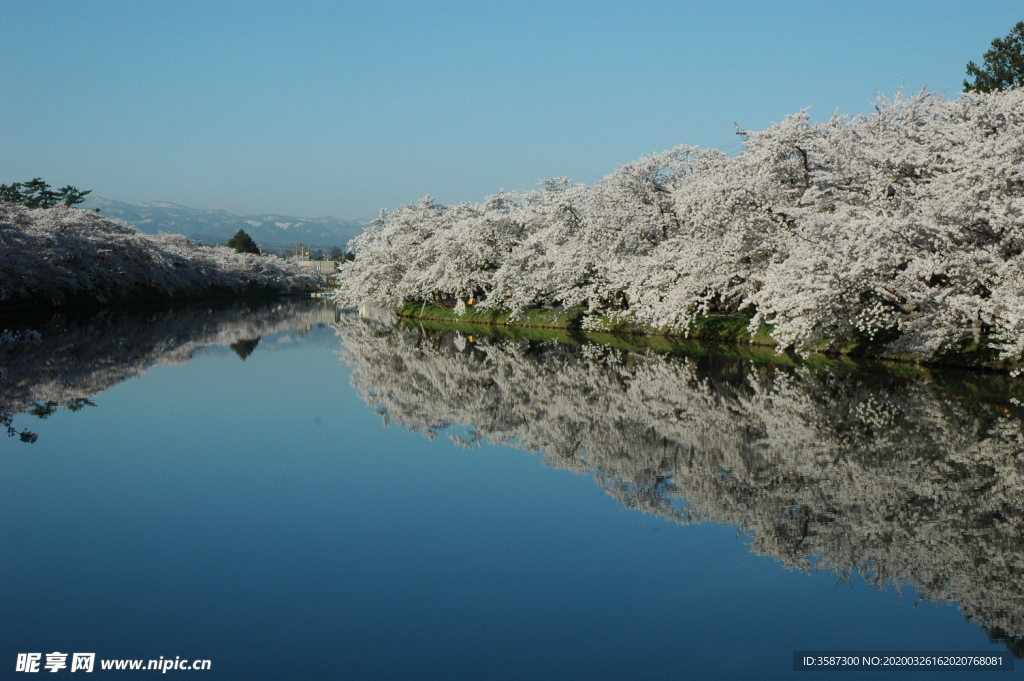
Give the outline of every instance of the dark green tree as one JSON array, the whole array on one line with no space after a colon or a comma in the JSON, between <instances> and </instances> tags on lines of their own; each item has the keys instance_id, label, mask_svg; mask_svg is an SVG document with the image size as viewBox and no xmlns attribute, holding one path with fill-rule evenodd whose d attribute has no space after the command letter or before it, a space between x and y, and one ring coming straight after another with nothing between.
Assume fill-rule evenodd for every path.
<instances>
[{"instance_id":1,"label":"dark green tree","mask_svg":"<svg viewBox=\"0 0 1024 681\"><path fill-rule=\"evenodd\" d=\"M67 206L73 206L84 202L84 197L91 192L91 190L81 191L74 187L69 185L68 185L58 190L59 199Z\"/></svg>"},{"instance_id":2,"label":"dark green tree","mask_svg":"<svg viewBox=\"0 0 1024 681\"><path fill-rule=\"evenodd\" d=\"M83 202L85 197L92 190L82 191L69 185L55 191L51 189L49 184L38 177L26 182L16 182L9 185L0 185L0 200L11 203L20 204L32 209L53 207L59 203L70 207Z\"/></svg>"},{"instance_id":3,"label":"dark green tree","mask_svg":"<svg viewBox=\"0 0 1024 681\"><path fill-rule=\"evenodd\" d=\"M240 229L227 243L228 246L239 252L260 255L260 249L250 236L244 230Z\"/></svg>"},{"instance_id":4,"label":"dark green tree","mask_svg":"<svg viewBox=\"0 0 1024 681\"><path fill-rule=\"evenodd\" d=\"M240 340L228 346L244 361L255 350L261 339L261 337L256 337L258 338Z\"/></svg>"},{"instance_id":5,"label":"dark green tree","mask_svg":"<svg viewBox=\"0 0 1024 681\"><path fill-rule=\"evenodd\" d=\"M992 41L992 48L984 54L984 64L980 67L972 61L968 63L966 68L968 76L974 78L973 83L964 79L964 91L990 92L1024 84L1024 20L1017 23L1005 38L998 38Z\"/></svg>"},{"instance_id":6,"label":"dark green tree","mask_svg":"<svg viewBox=\"0 0 1024 681\"><path fill-rule=\"evenodd\" d=\"M351 261L355 258L354 253L345 250L337 246L332 246L327 253L327 259L337 262Z\"/></svg>"}]
</instances>

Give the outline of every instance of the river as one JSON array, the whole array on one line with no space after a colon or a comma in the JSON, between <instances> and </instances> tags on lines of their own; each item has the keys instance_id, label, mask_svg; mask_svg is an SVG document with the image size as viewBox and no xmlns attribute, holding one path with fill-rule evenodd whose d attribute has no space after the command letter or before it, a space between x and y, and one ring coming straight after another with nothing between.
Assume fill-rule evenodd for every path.
<instances>
[{"instance_id":1,"label":"river","mask_svg":"<svg viewBox=\"0 0 1024 681\"><path fill-rule=\"evenodd\" d=\"M103 671L103 660L210 661L210 669L186 674L209 679L831 679L836 671L794 671L794 652L966 652L999 657L1004 668L1024 654L1024 392L1011 377L847 362L760 361L725 352L659 354L586 343L496 338L368 320L320 301L280 300L3 317L0 328L35 328L40 341L0 349L0 402L14 431L36 436L0 438L0 575L0 664L11 670L38 652L41 673L50 653L66 654L95 653L94 678L150 678L155 672ZM915 670L875 670L871 679L922 678ZM943 672L943 678L976 678L973 671Z\"/></svg>"}]
</instances>

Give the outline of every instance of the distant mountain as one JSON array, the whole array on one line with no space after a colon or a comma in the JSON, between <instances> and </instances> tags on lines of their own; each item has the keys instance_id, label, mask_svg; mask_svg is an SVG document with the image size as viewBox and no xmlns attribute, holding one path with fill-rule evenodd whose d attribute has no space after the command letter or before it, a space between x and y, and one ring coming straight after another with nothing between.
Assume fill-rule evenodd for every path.
<instances>
[{"instance_id":1,"label":"distant mountain","mask_svg":"<svg viewBox=\"0 0 1024 681\"><path fill-rule=\"evenodd\" d=\"M240 216L221 210L203 210L167 202L148 202L140 206L98 197L89 196L80 208L99 209L102 215L118 219L135 227L148 234L163 232L183 234L191 238L209 243L224 243L240 229L244 229L261 247L275 249L299 243L318 248L334 246L344 247L350 239L362 232L367 223L357 220L344 220L332 217L307 218L277 215Z\"/></svg>"}]
</instances>

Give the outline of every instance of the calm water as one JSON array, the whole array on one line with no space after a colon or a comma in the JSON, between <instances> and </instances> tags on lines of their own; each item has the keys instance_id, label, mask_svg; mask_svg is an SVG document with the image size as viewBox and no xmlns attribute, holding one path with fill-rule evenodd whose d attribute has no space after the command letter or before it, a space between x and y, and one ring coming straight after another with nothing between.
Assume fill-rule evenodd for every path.
<instances>
[{"instance_id":1,"label":"calm water","mask_svg":"<svg viewBox=\"0 0 1024 681\"><path fill-rule=\"evenodd\" d=\"M209 679L641 679L833 678L835 674L791 671L794 650L1005 652L1024 636L1024 429L1010 379L951 373L772 365L719 356L672 356L394 328L341 315L329 306L302 302L123 311L84 318L0 319L0 328L26 323L43 332L42 344L0 355L9 372L0 393L17 429L38 433L35 445L0 437L0 575L0 677L13 677L18 653L95 652L98 659L210 659L212 671L167 673ZM152 678L156 672L99 671L90 678ZM933 672L873 672L868 678L932 678ZM977 678L976 672L940 672L938 678ZM1015 671L984 678L1024 676L1020 661Z\"/></svg>"}]
</instances>

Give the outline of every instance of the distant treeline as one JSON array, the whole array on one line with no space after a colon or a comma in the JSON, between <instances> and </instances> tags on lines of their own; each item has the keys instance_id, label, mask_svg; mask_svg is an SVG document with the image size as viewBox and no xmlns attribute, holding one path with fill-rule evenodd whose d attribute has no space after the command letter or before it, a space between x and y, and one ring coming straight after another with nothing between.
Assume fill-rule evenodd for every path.
<instances>
[{"instance_id":1,"label":"distant treeline","mask_svg":"<svg viewBox=\"0 0 1024 681\"><path fill-rule=\"evenodd\" d=\"M277 293L316 288L318 278L277 257L244 254L227 247L195 245L182 235L161 234L152 237L124 224L89 211L61 205L33 210L21 205L0 201L0 309L87 303L110 303L159 298L180 298L218 293L235 294L258 292Z\"/></svg>"}]
</instances>

